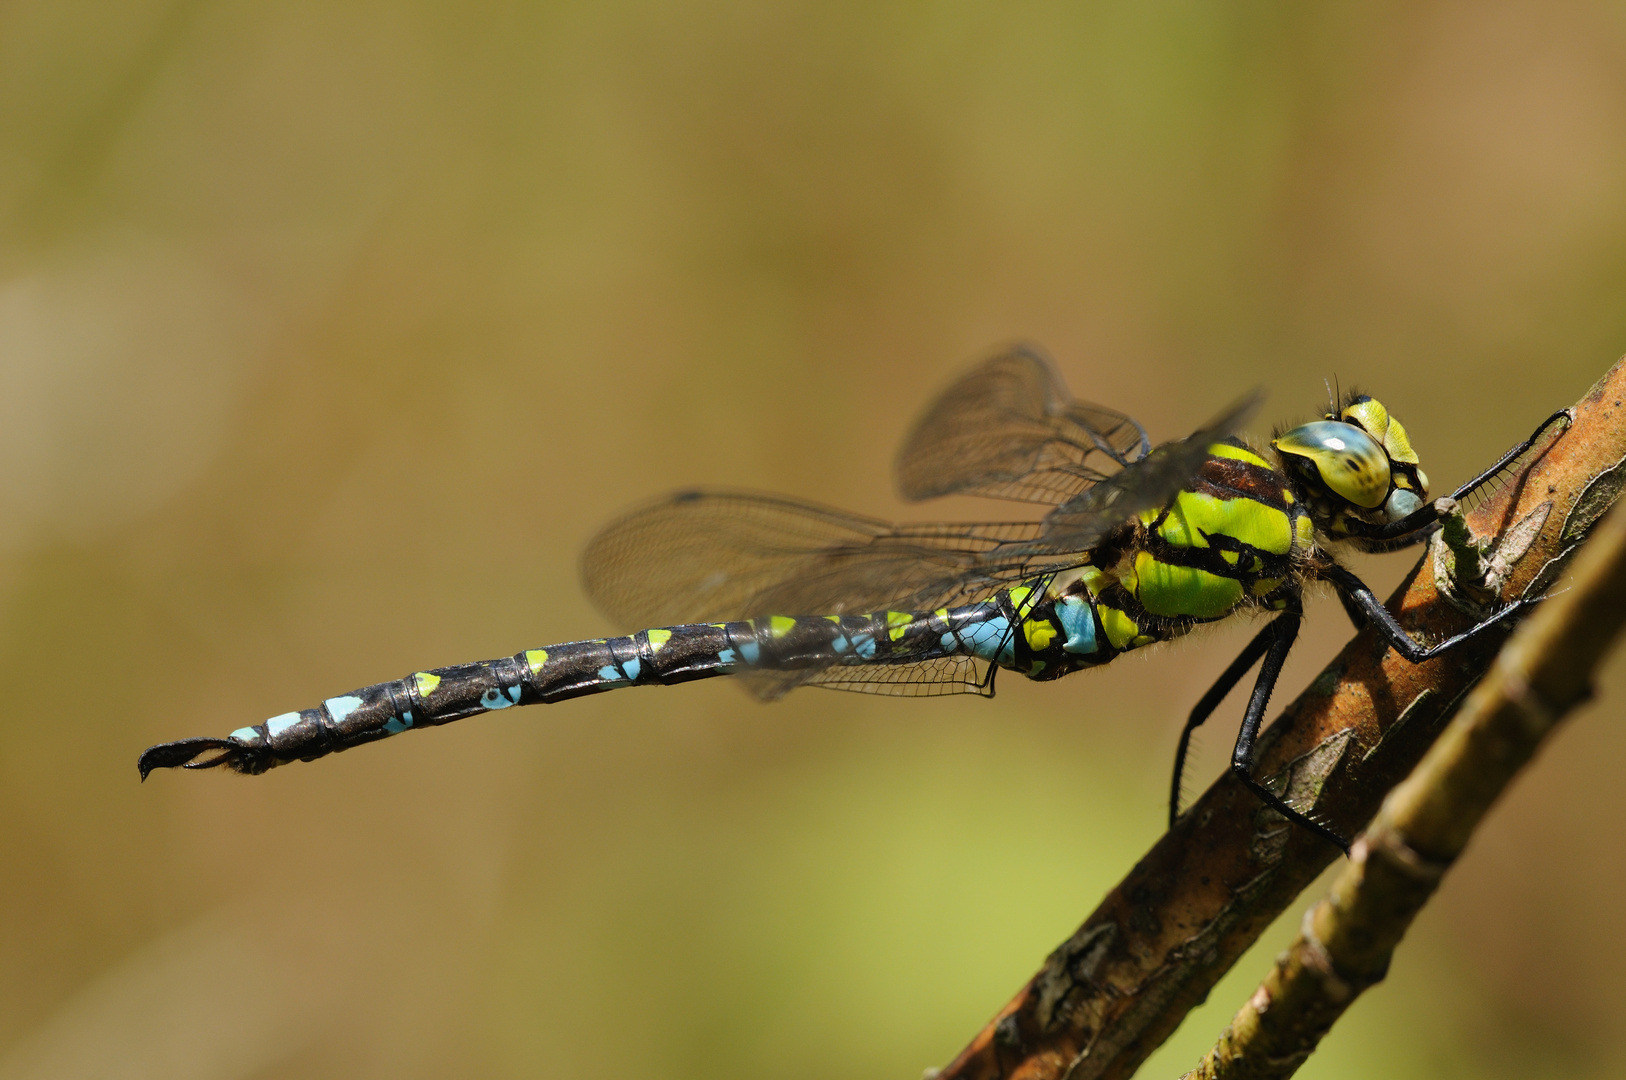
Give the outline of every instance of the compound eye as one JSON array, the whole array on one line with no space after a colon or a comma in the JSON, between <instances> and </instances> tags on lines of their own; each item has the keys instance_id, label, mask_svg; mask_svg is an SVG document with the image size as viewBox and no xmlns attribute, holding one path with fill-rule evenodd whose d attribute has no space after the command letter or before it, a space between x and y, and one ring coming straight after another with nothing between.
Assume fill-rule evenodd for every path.
<instances>
[{"instance_id":1,"label":"compound eye","mask_svg":"<svg viewBox=\"0 0 1626 1080\"><path fill-rule=\"evenodd\" d=\"M1389 458L1382 446L1359 427L1339 421L1315 421L1290 430L1272 443L1280 452L1308 459L1313 462L1322 480L1333 493L1355 505L1367 509L1375 509L1384 505L1389 496L1391 475Z\"/></svg>"}]
</instances>

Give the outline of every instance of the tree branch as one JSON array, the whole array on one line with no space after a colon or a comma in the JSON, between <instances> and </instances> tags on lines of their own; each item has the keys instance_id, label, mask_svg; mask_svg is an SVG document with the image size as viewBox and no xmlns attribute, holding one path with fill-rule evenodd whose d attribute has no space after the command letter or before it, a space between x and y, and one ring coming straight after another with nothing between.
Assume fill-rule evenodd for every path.
<instances>
[{"instance_id":1,"label":"tree branch","mask_svg":"<svg viewBox=\"0 0 1626 1080\"><path fill-rule=\"evenodd\" d=\"M1492 670L1415 771L1390 794L1326 897L1306 915L1303 930L1188 1080L1275 1080L1291 1076L1356 997L1385 976L1392 952L1492 804L1568 712L1589 697L1595 669L1626 623L1626 508L1616 508L1594 530L1586 551L1577 560L1569 590L1545 602L1503 649Z\"/></svg>"},{"instance_id":2,"label":"tree branch","mask_svg":"<svg viewBox=\"0 0 1626 1080\"><path fill-rule=\"evenodd\" d=\"M1190 808L1015 997L937 1077L941 1080L1080 1080L1128 1077L1336 854L1330 845L1284 823L1227 772ZM1370 631L1361 632L1260 738L1258 775L1346 836L1359 831L1389 790L1416 765L1465 694L1490 669L1501 639L1470 642L1441 659L1414 665L1397 656ZM1626 397L1626 365L1618 362L1576 407L1569 432L1540 446L1505 486L1466 517L1472 535L1487 538L1488 597L1503 602L1547 589L1626 480L1626 429L1619 402ZM1454 589L1444 574L1447 546L1436 540L1388 605L1415 636L1435 641L1465 629L1478 618L1471 589Z\"/></svg>"}]
</instances>

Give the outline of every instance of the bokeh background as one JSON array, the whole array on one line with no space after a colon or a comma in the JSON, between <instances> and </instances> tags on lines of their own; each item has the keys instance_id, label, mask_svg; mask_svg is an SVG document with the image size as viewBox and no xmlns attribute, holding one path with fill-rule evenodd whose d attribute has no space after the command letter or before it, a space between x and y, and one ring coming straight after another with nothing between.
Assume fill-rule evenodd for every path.
<instances>
[{"instance_id":1,"label":"bokeh background","mask_svg":"<svg viewBox=\"0 0 1626 1080\"><path fill-rule=\"evenodd\" d=\"M1183 714L1252 630L1235 626L1054 685L1004 680L998 700L904 701L808 690L767 708L720 681L506 713L256 778L166 773L137 784L135 755L151 742L226 730L408 671L618 631L583 599L575 556L596 527L640 499L696 482L786 491L885 517L1022 517L1019 504L900 505L890 486L890 457L915 412L958 370L1001 341L1043 342L1079 394L1133 412L1160 438L1178 437L1251 385L1273 390L1257 431L1319 410L1326 376L1377 391L1407 422L1437 487L1456 483L1589 385L1626 345L1626 6L1583 2L1017 4L318 2L8 0L0 18L0 1078L243 1077L911 1078L950 1059L1159 834L1169 758ZM1306 1077L1602 1077L1626 1074L1626 925L1622 921L1626 667L1621 666L1499 809L1401 950L1389 980L1358 1005L1303 1073ZM1195 1062L1292 932L1306 895L1143 1072L1170 1077ZM1302 686L1350 633L1335 603L1320 600L1283 686ZM1241 707L1234 701L1204 735L1199 772L1218 774ZM1386 592L1410 562L1403 554L1359 566Z\"/></svg>"}]
</instances>

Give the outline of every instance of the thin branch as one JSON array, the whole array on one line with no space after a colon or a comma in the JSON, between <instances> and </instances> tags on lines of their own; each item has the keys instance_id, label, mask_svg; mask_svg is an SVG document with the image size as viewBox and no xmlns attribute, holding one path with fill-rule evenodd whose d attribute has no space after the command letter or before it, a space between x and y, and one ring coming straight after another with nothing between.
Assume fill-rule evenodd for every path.
<instances>
[{"instance_id":1,"label":"thin branch","mask_svg":"<svg viewBox=\"0 0 1626 1080\"><path fill-rule=\"evenodd\" d=\"M1337 853L1330 845L1284 823L1227 773L1198 800L957 1058L936 1074L940 1080L1080 1080L1128 1077ZM1501 640L1473 641L1439 660L1410 665L1368 630L1353 640L1260 739L1258 774L1343 835L1354 835L1377 810L1385 793L1413 769L1469 689L1489 670ZM1546 589L1626 480L1626 425L1619 423L1620 401L1626 398L1626 362L1617 363L1576 407L1569 432L1539 448L1507 484L1467 515L1471 533L1491 540L1486 555L1495 597L1502 602ZM1437 641L1476 622L1470 598L1440 585L1444 544L1434 543L1389 605L1415 636Z\"/></svg>"},{"instance_id":2,"label":"thin branch","mask_svg":"<svg viewBox=\"0 0 1626 1080\"><path fill-rule=\"evenodd\" d=\"M1626 623L1626 509L1614 509L1593 531L1585 552L1576 561L1570 589L1544 603L1508 643L1490 672L1410 777L1390 794L1326 897L1306 915L1302 931L1202 1062L1185 1080L1277 1080L1291 1076L1359 994L1384 978L1394 949L1490 807L1567 713L1590 696L1595 669Z\"/></svg>"}]
</instances>

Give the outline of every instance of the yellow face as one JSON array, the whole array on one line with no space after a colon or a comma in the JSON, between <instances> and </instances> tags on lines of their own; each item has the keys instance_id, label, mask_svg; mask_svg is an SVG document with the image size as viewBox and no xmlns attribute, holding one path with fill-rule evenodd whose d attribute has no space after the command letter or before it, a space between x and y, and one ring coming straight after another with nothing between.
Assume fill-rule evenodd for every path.
<instances>
[{"instance_id":1,"label":"yellow face","mask_svg":"<svg viewBox=\"0 0 1626 1080\"><path fill-rule=\"evenodd\" d=\"M1341 417L1347 422L1356 424L1382 444L1391 464L1393 490L1385 504L1385 511L1391 521L1401 519L1419 507L1428 489L1426 474L1421 470L1418 457L1402 424L1377 399L1361 396L1352 401L1342 410Z\"/></svg>"}]
</instances>

